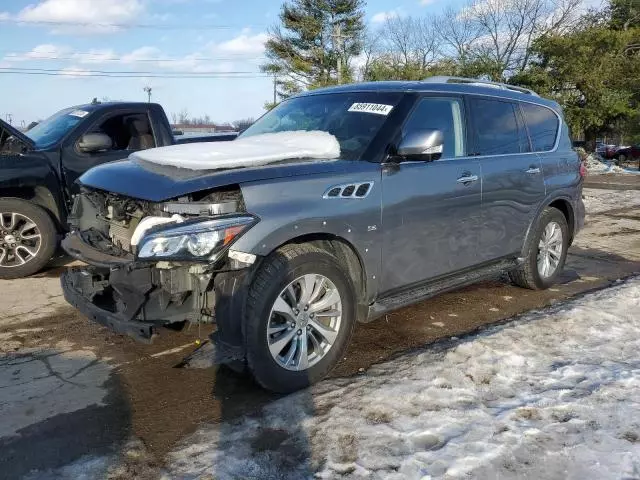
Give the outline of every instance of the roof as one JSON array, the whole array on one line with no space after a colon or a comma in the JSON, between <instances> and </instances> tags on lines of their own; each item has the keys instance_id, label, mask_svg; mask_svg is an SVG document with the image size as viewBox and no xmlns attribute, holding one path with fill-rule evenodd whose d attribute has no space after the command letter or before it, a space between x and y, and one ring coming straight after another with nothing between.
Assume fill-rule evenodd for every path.
<instances>
[{"instance_id":1,"label":"roof","mask_svg":"<svg viewBox=\"0 0 640 480\"><path fill-rule=\"evenodd\" d=\"M120 106L124 106L128 108L139 108L141 109L146 108L151 105L156 106L160 106L154 103L140 102L114 101L107 101L109 102L87 103L89 104L76 105L72 107L69 107L69 109L74 110L74 109L83 110L88 112L92 112L99 109L110 108L115 108Z\"/></svg>"},{"instance_id":2,"label":"roof","mask_svg":"<svg viewBox=\"0 0 640 480\"><path fill-rule=\"evenodd\" d=\"M544 105L560 112L559 104L555 101L543 98L534 94L500 88L496 88L497 84L488 83L484 85L477 83L447 83L442 79L433 77L424 81L387 81L355 83L318 89L302 93L301 96L331 93L364 92L430 92L487 95L494 97L523 101Z\"/></svg>"}]
</instances>

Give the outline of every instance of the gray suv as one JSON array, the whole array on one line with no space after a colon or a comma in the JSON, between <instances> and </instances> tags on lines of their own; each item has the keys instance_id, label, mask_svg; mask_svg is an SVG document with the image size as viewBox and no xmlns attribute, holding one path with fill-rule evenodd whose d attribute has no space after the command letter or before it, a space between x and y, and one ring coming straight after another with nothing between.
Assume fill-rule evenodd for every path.
<instances>
[{"instance_id":1,"label":"gray suv","mask_svg":"<svg viewBox=\"0 0 640 480\"><path fill-rule=\"evenodd\" d=\"M563 270L568 248L585 219L581 193L584 173L558 104L519 87L460 78L436 77L424 81L364 83L311 91L287 100L261 118L235 141L159 148L132 155L129 160L99 166L82 175L70 222L72 231L62 243L67 252L90 266L69 269L61 278L66 299L93 320L142 341L150 342L162 326L179 326L187 322L214 322L217 361L238 369L247 369L262 387L281 392L295 391L323 378L343 355L357 322L369 322L390 311L504 271L520 287L547 289Z\"/></svg>"}]
</instances>

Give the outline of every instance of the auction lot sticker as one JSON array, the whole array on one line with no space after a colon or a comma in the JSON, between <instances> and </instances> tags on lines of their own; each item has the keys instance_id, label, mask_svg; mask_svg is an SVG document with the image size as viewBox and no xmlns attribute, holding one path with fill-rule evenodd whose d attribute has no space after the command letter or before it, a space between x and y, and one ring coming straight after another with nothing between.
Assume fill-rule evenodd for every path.
<instances>
[{"instance_id":1,"label":"auction lot sticker","mask_svg":"<svg viewBox=\"0 0 640 480\"><path fill-rule=\"evenodd\" d=\"M89 112L82 110L75 110L71 112L67 115L75 116L80 118L84 118Z\"/></svg>"},{"instance_id":2,"label":"auction lot sticker","mask_svg":"<svg viewBox=\"0 0 640 480\"><path fill-rule=\"evenodd\" d=\"M384 104L368 103L355 103L347 110L350 112L360 112L376 114L385 116L389 114L393 108L393 106Z\"/></svg>"}]
</instances>

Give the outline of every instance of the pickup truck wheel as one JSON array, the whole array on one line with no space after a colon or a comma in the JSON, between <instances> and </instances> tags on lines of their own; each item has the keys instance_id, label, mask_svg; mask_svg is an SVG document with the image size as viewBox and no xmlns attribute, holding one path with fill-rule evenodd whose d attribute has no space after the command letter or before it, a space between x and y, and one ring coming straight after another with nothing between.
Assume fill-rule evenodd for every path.
<instances>
[{"instance_id":1,"label":"pickup truck wheel","mask_svg":"<svg viewBox=\"0 0 640 480\"><path fill-rule=\"evenodd\" d=\"M543 211L525 247L525 261L518 269L510 272L510 278L515 284L524 288L535 289L546 289L552 285L563 270L567 255L569 236L568 225L563 213L552 207L547 207Z\"/></svg>"},{"instance_id":2,"label":"pickup truck wheel","mask_svg":"<svg viewBox=\"0 0 640 480\"><path fill-rule=\"evenodd\" d=\"M269 256L258 271L250 289L246 313L245 333L247 353L247 366L258 383L268 390L285 393L303 388L324 378L341 358L354 330L356 314L355 289L350 277L338 260L331 254L310 244L286 245Z\"/></svg>"},{"instance_id":3,"label":"pickup truck wheel","mask_svg":"<svg viewBox=\"0 0 640 480\"><path fill-rule=\"evenodd\" d=\"M0 199L0 279L8 279L24 277L36 273L44 267L55 252L57 237L57 232L54 224L47 212L40 207L27 201L19 199Z\"/></svg>"}]
</instances>

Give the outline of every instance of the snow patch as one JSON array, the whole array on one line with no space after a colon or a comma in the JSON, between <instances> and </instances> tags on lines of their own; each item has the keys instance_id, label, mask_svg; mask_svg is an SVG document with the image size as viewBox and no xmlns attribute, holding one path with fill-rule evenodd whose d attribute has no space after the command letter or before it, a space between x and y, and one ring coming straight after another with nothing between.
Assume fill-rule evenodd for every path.
<instances>
[{"instance_id":1,"label":"snow patch","mask_svg":"<svg viewBox=\"0 0 640 480\"><path fill-rule=\"evenodd\" d=\"M241 137L233 141L193 143L163 147L141 151L131 154L129 158L133 160L141 160L157 164L193 170L209 170L260 166L283 160L304 158L329 160L338 158L340 154L340 146L336 137L326 132L318 131L289 131Z\"/></svg>"},{"instance_id":2,"label":"snow patch","mask_svg":"<svg viewBox=\"0 0 640 480\"><path fill-rule=\"evenodd\" d=\"M563 306L527 315L519 320L448 345L437 346L372 367L367 373L353 378L326 380L313 388L272 402L260 414L199 430L169 456L169 475L175 478L196 478L206 474L218 479L247 478L370 478L374 479L569 478L584 480L610 478L638 478L640 467L640 367L637 353L640 349L640 278L616 287L578 299Z\"/></svg>"},{"instance_id":3,"label":"snow patch","mask_svg":"<svg viewBox=\"0 0 640 480\"><path fill-rule=\"evenodd\" d=\"M603 159L598 155L594 153L588 155L585 162L586 167L589 173L594 174L606 174L610 173L633 174L640 174L640 171L625 168L618 166L611 162Z\"/></svg>"}]
</instances>

